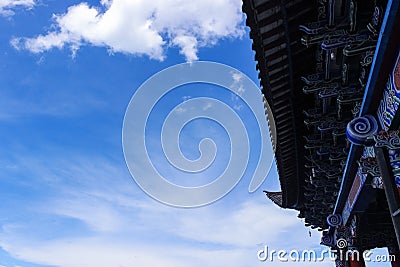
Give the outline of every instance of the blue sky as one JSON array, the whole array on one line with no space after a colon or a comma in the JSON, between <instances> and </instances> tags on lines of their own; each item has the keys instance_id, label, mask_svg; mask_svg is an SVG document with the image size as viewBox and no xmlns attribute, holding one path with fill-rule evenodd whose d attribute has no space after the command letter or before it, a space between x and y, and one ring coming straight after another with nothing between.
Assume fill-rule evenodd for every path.
<instances>
[{"instance_id":1,"label":"blue sky","mask_svg":"<svg viewBox=\"0 0 400 267\"><path fill-rule=\"evenodd\" d=\"M275 249L300 249L319 248L320 233L313 232L311 238L296 212L281 210L268 201L260 190L250 195L247 190L252 175L246 174L235 189L222 199L211 205L194 209L181 209L164 205L147 196L133 180L126 166L122 149L121 133L125 111L135 90L151 76L169 66L189 61L201 60L214 61L232 66L245 74L258 84L253 53L241 12L241 2L237 0L178 1L148 1L108 0L84 2L68 1L0 0L0 139L3 145L0 154L0 266L60 266L65 267L94 266L98 267L131 266L175 267L220 266L245 267L267 265L258 261L255 253L265 245ZM201 121L182 131L182 152L189 158L196 158L198 141L206 137L214 137L222 152L228 151L226 135L221 127L209 121ZM274 168L260 189L278 190L276 172ZM230 94L215 93L218 88L207 87L202 90L226 99L228 103L234 103ZM197 96L190 86L170 97L180 98ZM226 161L226 154L217 155L221 163L214 168L218 173ZM156 144L150 152L156 160L160 152ZM329 261L315 266L333 266ZM175 182L189 183L174 176ZM209 182L209 177L203 177L200 183ZM273 266L288 265L274 261ZM155 115L154 130L158 129ZM197 180L189 185L198 185Z\"/></svg>"}]
</instances>

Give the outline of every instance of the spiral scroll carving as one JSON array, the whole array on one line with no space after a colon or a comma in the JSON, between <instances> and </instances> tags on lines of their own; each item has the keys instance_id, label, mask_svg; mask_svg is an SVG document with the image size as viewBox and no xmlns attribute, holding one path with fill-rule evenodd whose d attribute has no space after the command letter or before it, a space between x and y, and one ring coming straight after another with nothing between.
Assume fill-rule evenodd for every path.
<instances>
[{"instance_id":1,"label":"spiral scroll carving","mask_svg":"<svg viewBox=\"0 0 400 267\"><path fill-rule=\"evenodd\" d=\"M373 135L377 133L378 129L378 125L376 119L371 115L367 115L365 116L356 118L349 122L347 126L346 133L347 137L352 144L361 145L370 145L373 143L372 139Z\"/></svg>"},{"instance_id":2,"label":"spiral scroll carving","mask_svg":"<svg viewBox=\"0 0 400 267\"><path fill-rule=\"evenodd\" d=\"M341 215L337 214L332 214L327 217L327 222L329 226L334 227L340 226L342 222L342 218Z\"/></svg>"},{"instance_id":3,"label":"spiral scroll carving","mask_svg":"<svg viewBox=\"0 0 400 267\"><path fill-rule=\"evenodd\" d=\"M321 245L332 246L334 245L334 237L332 235L326 234L321 238Z\"/></svg>"}]
</instances>

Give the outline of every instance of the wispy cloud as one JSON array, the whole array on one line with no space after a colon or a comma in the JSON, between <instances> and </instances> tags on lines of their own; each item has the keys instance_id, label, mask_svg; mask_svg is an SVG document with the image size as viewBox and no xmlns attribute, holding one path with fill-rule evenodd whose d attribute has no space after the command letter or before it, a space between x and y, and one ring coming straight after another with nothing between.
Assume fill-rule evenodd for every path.
<instances>
[{"instance_id":1,"label":"wispy cloud","mask_svg":"<svg viewBox=\"0 0 400 267\"><path fill-rule=\"evenodd\" d=\"M0 93L0 121L5 120L13 120L25 116L42 115L58 117L71 117L81 115L90 110L98 110L107 106L106 101L95 95L90 94L81 90L78 94L72 94L66 90L64 91L61 90L45 91L47 89L30 89L21 94L19 90L12 91L7 89ZM27 79L20 81L29 84L31 81ZM71 91L75 89L70 89Z\"/></svg>"},{"instance_id":2,"label":"wispy cloud","mask_svg":"<svg viewBox=\"0 0 400 267\"><path fill-rule=\"evenodd\" d=\"M237 94L232 94L231 98L232 102L234 102L233 108L238 111L242 110L243 109L243 105L238 103L239 98L242 97L246 90L243 84L244 78L244 74L243 74L239 72L233 72L231 73L233 82L232 83L230 86L230 90L231 89Z\"/></svg>"},{"instance_id":3,"label":"wispy cloud","mask_svg":"<svg viewBox=\"0 0 400 267\"><path fill-rule=\"evenodd\" d=\"M33 0L0 0L0 15L5 16L11 16L15 14L15 11L13 11L17 8L21 8L30 9L35 5L35 1Z\"/></svg>"},{"instance_id":4,"label":"wispy cloud","mask_svg":"<svg viewBox=\"0 0 400 267\"><path fill-rule=\"evenodd\" d=\"M186 109L185 109L181 107L177 107L179 108L175 108L174 111L175 113L180 114L186 112Z\"/></svg>"},{"instance_id":5,"label":"wispy cloud","mask_svg":"<svg viewBox=\"0 0 400 267\"><path fill-rule=\"evenodd\" d=\"M205 111L211 108L212 106L212 102L210 102L206 103L203 107L204 112Z\"/></svg>"},{"instance_id":6,"label":"wispy cloud","mask_svg":"<svg viewBox=\"0 0 400 267\"><path fill-rule=\"evenodd\" d=\"M180 0L157 0L151 1L135 0L116 0L112 1L102 0L99 6L90 6L86 3L82 3L69 7L68 11L64 14L53 16L56 30L45 33L32 38L16 38L11 40L11 44L17 49L28 49L34 53L38 53L55 48L62 48L67 45L74 54L80 46L89 44L108 48L111 53L118 52L137 55L146 55L154 59L161 60L165 59L165 48L172 46L177 46L188 61L198 60L198 48L213 45L221 38L236 38L243 35L241 4L241 0L205 0L196 2Z\"/></svg>"},{"instance_id":7,"label":"wispy cloud","mask_svg":"<svg viewBox=\"0 0 400 267\"><path fill-rule=\"evenodd\" d=\"M256 253L265 243L278 248L299 247L306 242L317 245L319 236L310 240L301 222L295 218L295 212L281 210L266 201L262 195L246 200L237 199L239 204L230 207L222 200L216 204L197 209L179 209L168 207L150 199L141 197L143 193L133 183L121 163L98 158L87 158L77 155L68 161L53 159L46 170L32 166L38 162L20 158L25 164L24 170L50 192L47 196L33 200L22 195L16 200L17 205L29 205L29 209L20 210L24 215L25 221L8 219L1 224L0 239L0 246L17 259L35 263L66 267L87 266L114 267L121 266L143 266L174 267L187 266L198 267L202 266L219 267L224 265L235 266L264 266L257 259ZM293 239L282 239L282 234L292 233ZM54 176L49 183L49 175Z\"/></svg>"},{"instance_id":8,"label":"wispy cloud","mask_svg":"<svg viewBox=\"0 0 400 267\"><path fill-rule=\"evenodd\" d=\"M242 96L245 91L244 85L243 84L244 78L245 78L243 74L238 72L232 72L232 77L233 81L231 85L230 84L230 88L240 96Z\"/></svg>"}]
</instances>

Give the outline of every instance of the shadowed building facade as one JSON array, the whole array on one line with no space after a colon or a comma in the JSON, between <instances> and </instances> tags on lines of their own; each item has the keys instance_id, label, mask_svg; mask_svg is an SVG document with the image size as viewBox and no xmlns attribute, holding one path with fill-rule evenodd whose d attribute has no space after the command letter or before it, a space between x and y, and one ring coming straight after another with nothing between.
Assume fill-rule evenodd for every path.
<instances>
[{"instance_id":1,"label":"shadowed building facade","mask_svg":"<svg viewBox=\"0 0 400 267\"><path fill-rule=\"evenodd\" d=\"M322 232L322 244L330 247L338 253L337 266L364 266L363 259L339 256L355 250L360 252L375 248L387 247L390 253L399 256L391 264L399 267L400 219L400 202L399 198L400 176L400 138L398 133L400 122L400 66L399 58L400 28L399 0L294 0L290 1L272 0L243 0L243 10L246 15L263 93L271 108L275 120L276 136L274 143L275 155L281 188L280 192L266 192L267 197L280 207L298 210L300 218L304 218L305 225Z\"/></svg>"}]
</instances>

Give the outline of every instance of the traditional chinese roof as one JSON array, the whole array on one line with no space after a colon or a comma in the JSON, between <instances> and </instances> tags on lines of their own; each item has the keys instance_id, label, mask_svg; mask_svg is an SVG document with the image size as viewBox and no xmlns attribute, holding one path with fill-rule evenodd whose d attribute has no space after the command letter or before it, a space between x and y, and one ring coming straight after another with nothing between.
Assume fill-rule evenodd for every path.
<instances>
[{"instance_id":1,"label":"traditional chinese roof","mask_svg":"<svg viewBox=\"0 0 400 267\"><path fill-rule=\"evenodd\" d=\"M326 217L333 212L340 185L349 147L345 133L346 124L358 114L375 49L385 1L333 1L334 5L329 5L330 1L293 0L289 1L265 0L243 0L243 10L247 16L246 22L249 27L262 90L274 116L276 131L275 155L282 192L266 192L268 198L281 207L295 209L300 211L299 217L305 218L306 225L322 230L327 228Z\"/></svg>"},{"instance_id":2,"label":"traditional chinese roof","mask_svg":"<svg viewBox=\"0 0 400 267\"><path fill-rule=\"evenodd\" d=\"M264 191L264 192L268 198L274 202L274 203L280 207L282 207L282 192L274 192Z\"/></svg>"},{"instance_id":3,"label":"traditional chinese roof","mask_svg":"<svg viewBox=\"0 0 400 267\"><path fill-rule=\"evenodd\" d=\"M307 0L287 1L288 2L269 0L252 0L243 2L243 10L247 15L246 23L251 29L250 35L253 40L253 48L256 53L255 57L264 94L273 112L275 121L277 135L276 140L276 157L282 192L282 208L298 208L302 206L302 189L304 181L303 175L305 162L303 149L304 143L302 139L302 124L303 126L301 102L308 97L301 96L301 71L311 67L303 62L313 62L313 57L301 43L301 34L298 29L298 25L306 21L310 15L315 13L312 2Z\"/></svg>"}]
</instances>

